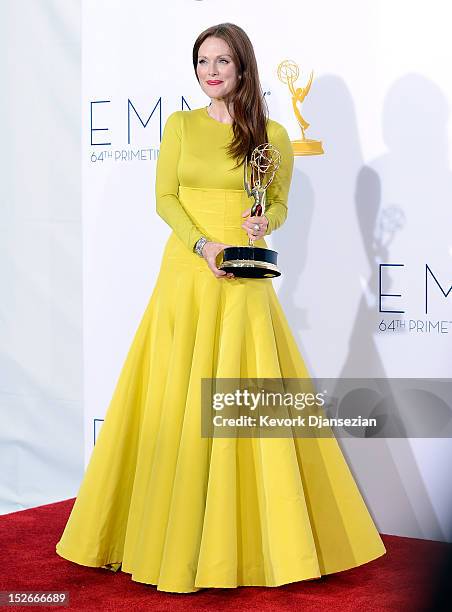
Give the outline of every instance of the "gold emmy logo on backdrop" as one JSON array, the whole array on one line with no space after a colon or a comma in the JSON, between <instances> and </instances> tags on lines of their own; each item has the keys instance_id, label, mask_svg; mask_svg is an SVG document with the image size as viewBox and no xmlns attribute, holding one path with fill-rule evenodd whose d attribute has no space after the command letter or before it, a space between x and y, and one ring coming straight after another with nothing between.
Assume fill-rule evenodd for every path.
<instances>
[{"instance_id":1,"label":"gold emmy logo on backdrop","mask_svg":"<svg viewBox=\"0 0 452 612\"><path fill-rule=\"evenodd\" d=\"M299 68L297 64L290 60L285 60L279 64L277 71L278 77L281 82L288 85L292 98L292 105L297 121L300 126L302 134L302 138L298 140L292 141L294 155L298 156L305 155L324 154L321 141L314 140L306 138L305 132L310 125L302 116L299 108L308 94L312 83L313 75L312 71L307 85L303 88L295 88L294 83L299 78Z\"/></svg>"}]
</instances>

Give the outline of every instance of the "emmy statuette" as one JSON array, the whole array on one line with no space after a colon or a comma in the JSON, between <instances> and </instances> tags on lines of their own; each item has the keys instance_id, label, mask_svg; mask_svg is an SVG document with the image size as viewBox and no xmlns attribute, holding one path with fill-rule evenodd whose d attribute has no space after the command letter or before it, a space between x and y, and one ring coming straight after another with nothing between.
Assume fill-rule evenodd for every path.
<instances>
[{"instance_id":1,"label":"emmy statuette","mask_svg":"<svg viewBox=\"0 0 452 612\"><path fill-rule=\"evenodd\" d=\"M251 174L248 180L248 160L246 156L244 166L244 187L248 196L254 198L254 202L251 208L250 216L260 216L265 214L266 196L266 191L273 180L280 165L281 159L281 154L271 143L263 143L255 148L252 152L250 160ZM223 251L223 260L219 268L228 272L232 272L236 277L253 278L270 278L280 276L281 273L277 266L277 252L263 247L254 247L252 238L249 238L247 246L238 246L226 247Z\"/></svg>"}]
</instances>

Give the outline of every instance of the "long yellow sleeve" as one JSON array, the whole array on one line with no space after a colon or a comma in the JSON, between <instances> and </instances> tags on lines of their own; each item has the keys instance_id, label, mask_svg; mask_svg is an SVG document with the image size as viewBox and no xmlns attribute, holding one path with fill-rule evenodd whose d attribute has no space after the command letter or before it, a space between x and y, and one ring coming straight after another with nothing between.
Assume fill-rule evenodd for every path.
<instances>
[{"instance_id":1,"label":"long yellow sleeve","mask_svg":"<svg viewBox=\"0 0 452 612\"><path fill-rule=\"evenodd\" d=\"M285 127L279 124L273 135L269 137L270 142L278 149L281 155L281 163L270 186L267 188L265 215L268 220L268 227L265 235L269 235L273 231L279 228L286 221L288 210L288 196L292 177L294 162L294 157L292 145Z\"/></svg>"},{"instance_id":2,"label":"long yellow sleeve","mask_svg":"<svg viewBox=\"0 0 452 612\"><path fill-rule=\"evenodd\" d=\"M244 190L243 179L243 166L233 169L235 162L228 157L226 147L232 136L232 125L216 121L209 116L205 107L190 111L176 111L169 116L164 127L157 164L155 189L157 214L168 224L191 252L196 242L203 234L178 197L180 186L198 188ZM267 128L269 141L281 152L281 164L267 192L265 214L269 222L266 236L282 225L287 217L287 203L294 162L292 146L285 127L270 119Z\"/></svg>"},{"instance_id":3,"label":"long yellow sleeve","mask_svg":"<svg viewBox=\"0 0 452 612\"><path fill-rule=\"evenodd\" d=\"M178 197L179 180L178 175L178 165L181 152L181 118L179 114L185 111L176 111L169 116L164 127L156 169L155 191L156 199L156 210L160 217L170 226L185 245L192 251L195 244L202 234L182 205Z\"/></svg>"}]
</instances>

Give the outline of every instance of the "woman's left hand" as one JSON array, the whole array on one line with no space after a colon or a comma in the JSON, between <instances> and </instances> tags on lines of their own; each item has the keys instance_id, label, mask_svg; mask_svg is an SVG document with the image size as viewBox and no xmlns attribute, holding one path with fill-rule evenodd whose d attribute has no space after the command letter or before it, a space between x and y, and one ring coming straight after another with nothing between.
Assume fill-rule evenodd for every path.
<instances>
[{"instance_id":1,"label":"woman's left hand","mask_svg":"<svg viewBox=\"0 0 452 612\"><path fill-rule=\"evenodd\" d=\"M251 240L257 240L263 237L267 231L268 225L268 220L263 214L258 216L248 217L244 222L241 227L244 228L248 235ZM251 208L249 208L241 214L243 218L249 215L251 211ZM258 230L254 227L256 224L260 226Z\"/></svg>"}]
</instances>

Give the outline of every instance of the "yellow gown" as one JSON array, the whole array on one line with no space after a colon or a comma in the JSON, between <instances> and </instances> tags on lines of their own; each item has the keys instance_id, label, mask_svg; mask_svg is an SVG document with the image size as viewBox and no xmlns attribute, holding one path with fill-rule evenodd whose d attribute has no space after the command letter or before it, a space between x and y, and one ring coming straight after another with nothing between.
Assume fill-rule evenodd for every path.
<instances>
[{"instance_id":1,"label":"yellow gown","mask_svg":"<svg viewBox=\"0 0 452 612\"><path fill-rule=\"evenodd\" d=\"M252 204L243 188L243 166L231 171L233 162L224 150L232 135L232 126L212 119L204 108L172 113L165 124L157 166L156 185L157 212L173 229L166 243L157 282L131 344L67 524L55 548L58 555L78 564L124 571L135 581L155 585L159 591L194 592L204 587L273 586L313 578L359 566L387 552L335 438L202 438L200 431L201 377L240 378L252 377L309 378L307 370L270 279L216 279L203 260L192 249L200 235L231 245L248 244L241 214ZM293 151L285 128L274 120L268 120L268 139L281 151L282 164L267 193L268 234L284 224L293 165ZM255 246L267 246L263 238Z\"/></svg>"}]
</instances>

